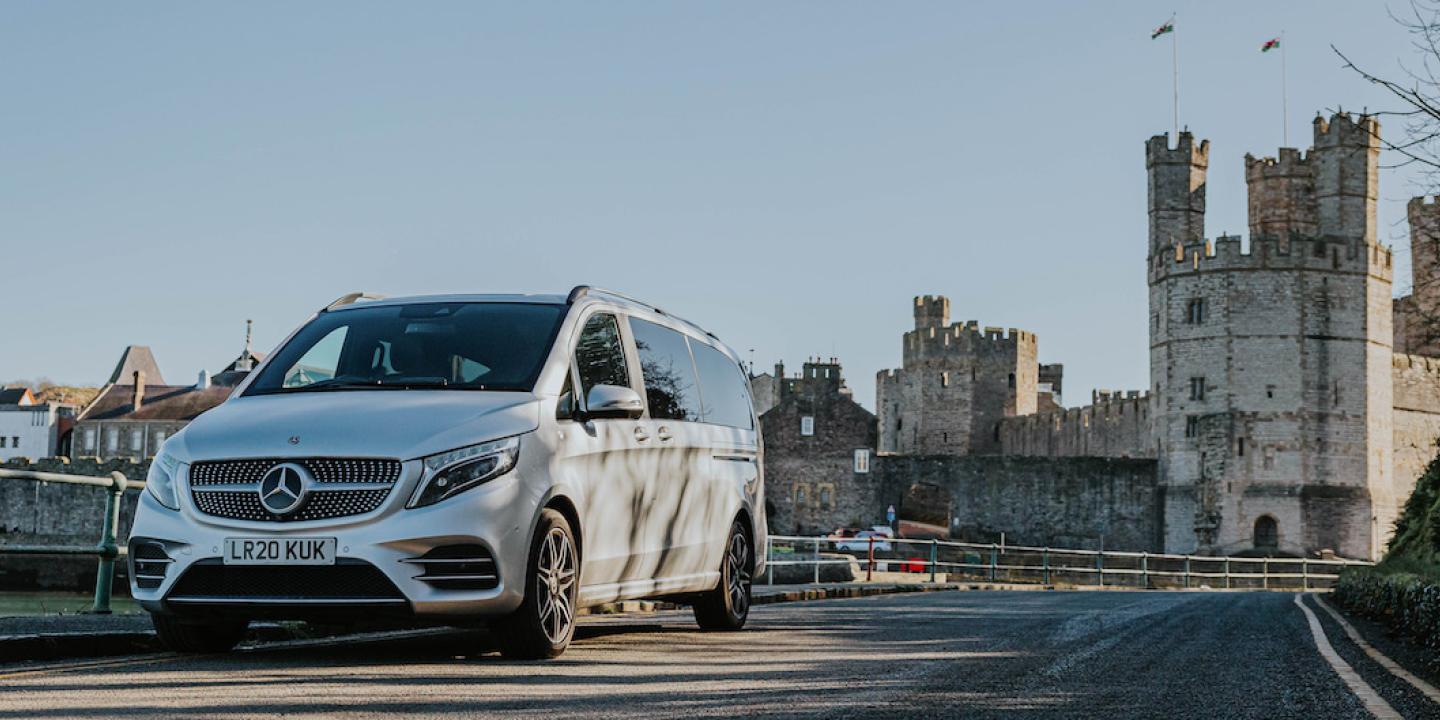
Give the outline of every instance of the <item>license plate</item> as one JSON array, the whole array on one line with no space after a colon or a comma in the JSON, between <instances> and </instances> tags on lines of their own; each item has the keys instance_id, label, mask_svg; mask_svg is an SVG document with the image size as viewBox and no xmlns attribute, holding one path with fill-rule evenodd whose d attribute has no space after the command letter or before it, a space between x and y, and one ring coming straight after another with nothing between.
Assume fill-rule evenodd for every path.
<instances>
[{"instance_id":1,"label":"license plate","mask_svg":"<svg viewBox=\"0 0 1440 720\"><path fill-rule=\"evenodd\" d=\"M336 538L226 538L223 564L230 565L334 565L336 556Z\"/></svg>"}]
</instances>

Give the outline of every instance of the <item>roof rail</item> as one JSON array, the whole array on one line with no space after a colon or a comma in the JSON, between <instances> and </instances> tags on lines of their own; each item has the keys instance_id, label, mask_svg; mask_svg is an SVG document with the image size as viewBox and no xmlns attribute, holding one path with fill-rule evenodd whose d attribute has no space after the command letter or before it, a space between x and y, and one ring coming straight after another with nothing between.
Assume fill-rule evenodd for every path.
<instances>
[{"instance_id":1,"label":"roof rail","mask_svg":"<svg viewBox=\"0 0 1440 720\"><path fill-rule=\"evenodd\" d=\"M380 300L386 297L382 295L362 292L353 292L342 296L326 306L321 311L327 311L350 305L363 300Z\"/></svg>"},{"instance_id":2,"label":"roof rail","mask_svg":"<svg viewBox=\"0 0 1440 720\"><path fill-rule=\"evenodd\" d=\"M584 297L592 289L587 285L577 285L568 293L566 300L566 304L573 304L578 300Z\"/></svg>"},{"instance_id":3,"label":"roof rail","mask_svg":"<svg viewBox=\"0 0 1440 720\"><path fill-rule=\"evenodd\" d=\"M663 309L643 300L611 290L581 284L572 290L567 301L572 302L591 293L599 294L634 303L642 306L662 315L672 315Z\"/></svg>"}]
</instances>

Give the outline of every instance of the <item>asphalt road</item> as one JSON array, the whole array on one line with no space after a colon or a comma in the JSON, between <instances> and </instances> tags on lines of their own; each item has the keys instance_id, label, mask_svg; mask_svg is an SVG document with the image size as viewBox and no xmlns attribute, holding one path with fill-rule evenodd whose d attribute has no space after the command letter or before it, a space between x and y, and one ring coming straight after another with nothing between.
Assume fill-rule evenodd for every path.
<instances>
[{"instance_id":1,"label":"asphalt road","mask_svg":"<svg viewBox=\"0 0 1440 720\"><path fill-rule=\"evenodd\" d=\"M1306 619L1290 593L1066 592L940 592L757 606L746 631L734 634L700 633L685 613L583 619L578 640L561 659L540 664L501 660L483 632L443 632L321 645L253 648L225 656L189 658L161 655L76 668L20 671L0 669L0 718L249 717L497 716L592 717L725 717L756 715L793 717L1294 718L1371 717L1370 713L1319 653ZM1440 717L1440 708L1366 660L1318 609L1333 646L1405 717Z\"/></svg>"}]
</instances>

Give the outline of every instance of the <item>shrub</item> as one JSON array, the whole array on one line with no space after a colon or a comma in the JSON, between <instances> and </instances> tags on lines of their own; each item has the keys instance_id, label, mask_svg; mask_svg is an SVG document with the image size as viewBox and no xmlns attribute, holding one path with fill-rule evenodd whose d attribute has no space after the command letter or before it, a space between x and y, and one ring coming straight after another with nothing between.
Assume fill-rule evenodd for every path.
<instances>
[{"instance_id":1,"label":"shrub","mask_svg":"<svg viewBox=\"0 0 1440 720\"><path fill-rule=\"evenodd\" d=\"M1392 572L1377 568L1352 568L1343 573L1332 596L1336 602L1354 614L1372 619L1388 626L1399 635L1440 653L1440 582L1411 573Z\"/></svg>"}]
</instances>

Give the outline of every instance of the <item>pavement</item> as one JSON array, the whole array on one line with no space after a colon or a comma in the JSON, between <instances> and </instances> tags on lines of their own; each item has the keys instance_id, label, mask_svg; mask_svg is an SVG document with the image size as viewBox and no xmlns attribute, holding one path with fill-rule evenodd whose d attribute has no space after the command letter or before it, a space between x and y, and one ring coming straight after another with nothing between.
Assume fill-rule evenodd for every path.
<instances>
[{"instance_id":1,"label":"pavement","mask_svg":"<svg viewBox=\"0 0 1440 720\"><path fill-rule=\"evenodd\" d=\"M1372 710L1319 650L1316 637L1292 592L916 592L757 605L745 632L700 633L686 611L584 617L569 652L557 660L533 664L503 660L485 632L422 630L336 639L252 644L230 655L190 657L153 653L129 657L0 668L0 718L199 717L456 717L637 718L767 716L775 717L1174 718L1372 718ZM1303 599L1346 667L1400 718L1440 718L1440 707L1359 650L1312 595ZM1416 674L1435 683L1434 672L1411 666Z\"/></svg>"}]
</instances>

